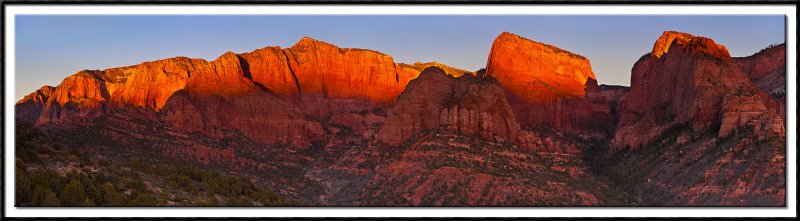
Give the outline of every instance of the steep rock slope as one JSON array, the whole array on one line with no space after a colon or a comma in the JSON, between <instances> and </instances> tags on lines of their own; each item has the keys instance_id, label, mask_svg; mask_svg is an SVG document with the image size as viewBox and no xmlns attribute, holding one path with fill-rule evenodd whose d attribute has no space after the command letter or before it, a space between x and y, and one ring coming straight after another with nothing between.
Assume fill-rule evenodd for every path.
<instances>
[{"instance_id":1,"label":"steep rock slope","mask_svg":"<svg viewBox=\"0 0 800 221\"><path fill-rule=\"evenodd\" d=\"M785 206L785 138L782 119L765 106L765 94L753 85L737 63L729 56L726 48L716 44L713 40L684 33L665 32L656 43L651 54L643 57L633 66L630 91L623 96L618 106L620 120L614 137L607 152L594 154L594 168L610 176L618 184L631 191L642 205L663 206L689 205L706 206L718 205L733 206Z\"/></svg>"},{"instance_id":2,"label":"steep rock slope","mask_svg":"<svg viewBox=\"0 0 800 221\"><path fill-rule=\"evenodd\" d=\"M592 206L596 205L619 206L633 205L633 199L625 192L615 188L609 180L592 173L580 154L571 154L547 152L520 148L506 143L499 143L473 136L459 135L452 130L442 129L431 129L409 140L406 145L396 148L390 148L394 153L391 157L381 158L381 163L375 167L371 177L365 180L355 204L362 206ZM571 142L555 137L558 142Z\"/></svg>"},{"instance_id":3,"label":"steep rock slope","mask_svg":"<svg viewBox=\"0 0 800 221\"><path fill-rule=\"evenodd\" d=\"M519 127L500 87L490 79L479 79L468 75L457 78L447 75L443 69L434 66L426 68L418 78L411 81L406 89L389 111L388 118L379 132L378 139L388 144L396 146L427 129L443 127L448 127L465 134L477 134L488 139L494 139L495 135L515 143Z\"/></svg>"},{"instance_id":4,"label":"steep rock slope","mask_svg":"<svg viewBox=\"0 0 800 221\"><path fill-rule=\"evenodd\" d=\"M410 66L394 63L391 56L379 52L361 49L341 49L331 44L309 38L304 38L289 48L267 47L243 54L227 53L213 61L180 57L141 63L137 65L101 70L84 70L66 78L56 87L41 89L18 102L16 115L25 122L36 125L53 124L69 126L88 124L91 120L118 109L141 109L158 113L158 118L183 130L201 132L210 136L221 135L223 130L238 130L255 140L269 144L278 143L292 143L304 146L324 138L323 130L318 122L347 123L350 118L365 118L354 113L372 110L390 105L404 89L407 83L419 74L418 68L430 66L447 66L437 63L420 63ZM464 75L458 69L450 68L452 75Z\"/></svg>"},{"instance_id":5,"label":"steep rock slope","mask_svg":"<svg viewBox=\"0 0 800 221\"><path fill-rule=\"evenodd\" d=\"M524 128L536 127L543 124L574 134L596 137L607 137L610 131L607 125L613 124L613 116L604 96L597 89L597 82L588 60L583 57L550 45L539 43L504 31L495 39L489 56L485 75L495 78L501 86L507 90L508 99L516 117L520 124Z\"/></svg>"},{"instance_id":6,"label":"steep rock slope","mask_svg":"<svg viewBox=\"0 0 800 221\"><path fill-rule=\"evenodd\" d=\"M15 117L25 123L33 125L38 118L41 113L45 103L49 100L49 97L54 93L54 87L50 86L44 86L32 93L27 95L22 99L15 104Z\"/></svg>"},{"instance_id":7,"label":"steep rock slope","mask_svg":"<svg viewBox=\"0 0 800 221\"><path fill-rule=\"evenodd\" d=\"M688 124L694 131L717 130L720 137L725 137L738 127L754 122L764 133L783 134L783 127L780 118L776 118L774 113L765 111L764 99L757 88L753 86L741 69L729 55L726 48L705 37L694 37L686 33L665 32L656 42L650 55L644 56L633 66L630 91L619 102L618 111L620 116L614 138L611 143L613 149L636 148L652 142L667 129L678 124ZM667 45L662 42L672 42Z\"/></svg>"},{"instance_id":8,"label":"steep rock slope","mask_svg":"<svg viewBox=\"0 0 800 221\"><path fill-rule=\"evenodd\" d=\"M617 107L619 100L629 91L630 87L613 85L606 85L604 84L599 86L601 93L606 99L608 102L609 106L617 119L619 118Z\"/></svg>"},{"instance_id":9,"label":"steep rock slope","mask_svg":"<svg viewBox=\"0 0 800 221\"><path fill-rule=\"evenodd\" d=\"M748 57L734 58L756 87L758 87L763 93L762 97L769 97L773 99L765 99L767 107L785 120L786 110L786 61L785 53L786 47L785 43L782 44L772 45Z\"/></svg>"},{"instance_id":10,"label":"steep rock slope","mask_svg":"<svg viewBox=\"0 0 800 221\"><path fill-rule=\"evenodd\" d=\"M429 67L434 66L438 67L445 71L449 75L455 77L459 77L465 75L477 75L473 72L472 72L456 68L437 62L416 62L413 64L398 63L401 67L413 69L418 72L422 72L425 68Z\"/></svg>"},{"instance_id":11,"label":"steep rock slope","mask_svg":"<svg viewBox=\"0 0 800 221\"><path fill-rule=\"evenodd\" d=\"M196 131L215 137L222 134L221 129L236 129L254 140L269 144L280 143L290 143L299 146L309 146L311 141L317 141L324 138L322 127L319 123L307 120L303 114L295 106L280 99L262 89L247 76L239 57L232 52L228 52L214 61L202 66L194 66L199 68L190 78L186 89L173 95L160 113L163 120L178 128L191 132Z\"/></svg>"}]
</instances>

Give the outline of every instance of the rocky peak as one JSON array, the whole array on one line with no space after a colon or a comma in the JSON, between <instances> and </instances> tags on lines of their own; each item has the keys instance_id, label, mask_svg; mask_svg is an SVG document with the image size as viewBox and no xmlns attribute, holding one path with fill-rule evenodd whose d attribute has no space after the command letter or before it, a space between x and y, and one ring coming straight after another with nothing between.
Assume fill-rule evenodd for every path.
<instances>
[{"instance_id":1,"label":"rocky peak","mask_svg":"<svg viewBox=\"0 0 800 221\"><path fill-rule=\"evenodd\" d=\"M638 148L648 144L671 129L685 126L695 132L718 128L719 137L726 137L739 127L758 121L765 124L760 130L778 134L783 130L777 126L781 118L775 119L775 113L767 113L763 99L757 99L758 90L752 83L739 65L729 55L726 48L716 44L713 40L703 37L697 37L684 33L666 32L656 42L652 54L641 59L634 65L631 75L631 86L629 92L620 99L618 107L619 119L614 138L610 145L614 148ZM671 45L663 44L669 41ZM668 52L661 49L668 48ZM758 120L762 115L764 119Z\"/></svg>"},{"instance_id":2,"label":"rocky peak","mask_svg":"<svg viewBox=\"0 0 800 221\"><path fill-rule=\"evenodd\" d=\"M584 84L589 78L596 79L589 62L585 57L564 50L554 46L533 41L505 31L497 37L492 46L487 67L486 75L494 78L516 95L531 101L537 101L551 99L546 95L538 92L548 91L548 93L559 97L564 96L583 96ZM531 90L532 85L541 85L543 90Z\"/></svg>"},{"instance_id":3,"label":"rocky peak","mask_svg":"<svg viewBox=\"0 0 800 221\"><path fill-rule=\"evenodd\" d=\"M536 127L542 124L546 124L561 130L592 136L596 135L601 136L608 133L608 128L600 125L611 122L613 117L605 99L596 88L596 79L589 62L585 57L569 52L554 46L533 41L510 33L504 32L495 39L491 49L486 68L486 76L493 78L507 91L508 99L521 126L526 127Z\"/></svg>"},{"instance_id":4,"label":"rocky peak","mask_svg":"<svg viewBox=\"0 0 800 221\"><path fill-rule=\"evenodd\" d=\"M552 45L539 42L523 37L513 33L507 32L503 32L494 40L493 46L497 44L518 44L523 41L526 44L530 44L540 46L547 50L551 50L557 53L562 54L566 56L572 57L576 59L588 61L588 59L578 54L573 53L568 51ZM595 77L592 75L593 79Z\"/></svg>"},{"instance_id":5,"label":"rocky peak","mask_svg":"<svg viewBox=\"0 0 800 221\"><path fill-rule=\"evenodd\" d=\"M17 102L15 106L15 118L21 120L26 123L31 124L35 123L35 122L42 110L42 108L55 91L55 88L51 86L44 86L32 93L27 95L22 99Z\"/></svg>"},{"instance_id":6,"label":"rocky peak","mask_svg":"<svg viewBox=\"0 0 800 221\"><path fill-rule=\"evenodd\" d=\"M786 44L782 43L776 45L772 45L750 56L738 58L734 58L742 67L743 70L753 82L759 82L761 79L770 75L776 74L785 76ZM775 73L777 72L783 72L781 73Z\"/></svg>"},{"instance_id":7,"label":"rocky peak","mask_svg":"<svg viewBox=\"0 0 800 221\"><path fill-rule=\"evenodd\" d=\"M712 39L700 36L695 36L687 33L672 31L665 31L655 42L652 50L651 55L658 58L667 53L671 47L676 46L683 48L687 52L695 54L702 54L723 59L731 59L730 54L725 46L716 44Z\"/></svg>"},{"instance_id":8,"label":"rocky peak","mask_svg":"<svg viewBox=\"0 0 800 221\"><path fill-rule=\"evenodd\" d=\"M299 51L318 50L325 49L334 50L338 50L339 48L333 44L322 41L309 37L303 37L302 39L297 42L292 46L289 48L293 51Z\"/></svg>"},{"instance_id":9,"label":"rocky peak","mask_svg":"<svg viewBox=\"0 0 800 221\"><path fill-rule=\"evenodd\" d=\"M439 62L434 61L432 62L416 62L412 64L399 63L400 67L412 69L420 72L429 67L434 66L438 67L442 69L449 75L455 77L459 77L465 75L474 75L476 73L456 68L443 64Z\"/></svg>"},{"instance_id":10,"label":"rocky peak","mask_svg":"<svg viewBox=\"0 0 800 221\"><path fill-rule=\"evenodd\" d=\"M103 70L84 70L64 79L60 85L37 92L29 98L18 102L18 115L26 121L37 124L66 124L86 122L109 113L113 110L133 108L151 112L159 116L160 120L181 129L213 135L228 129L239 130L246 136L265 143L293 143L304 147L321 138L319 124L305 120L305 115L315 115L324 119L339 110L392 104L405 88L409 81L417 77L420 71L412 68L404 68L394 62L391 56L371 50L339 48L332 44L305 37L289 48L265 47L248 53L238 54L228 51L212 61L179 57L140 63L140 64ZM366 104L354 108L352 102L361 102ZM216 114L217 110L228 110L227 114ZM278 135L267 131L282 131Z\"/></svg>"},{"instance_id":11,"label":"rocky peak","mask_svg":"<svg viewBox=\"0 0 800 221\"><path fill-rule=\"evenodd\" d=\"M378 140L393 146L398 146L410 138L427 129L440 129L458 131L464 134L475 134L494 141L495 136L507 141L516 143L519 128L501 87L493 81L478 79L468 75L457 78L452 77L439 67L431 66L422 71L419 77L411 81L406 89L391 108L384 124L378 134Z\"/></svg>"}]
</instances>

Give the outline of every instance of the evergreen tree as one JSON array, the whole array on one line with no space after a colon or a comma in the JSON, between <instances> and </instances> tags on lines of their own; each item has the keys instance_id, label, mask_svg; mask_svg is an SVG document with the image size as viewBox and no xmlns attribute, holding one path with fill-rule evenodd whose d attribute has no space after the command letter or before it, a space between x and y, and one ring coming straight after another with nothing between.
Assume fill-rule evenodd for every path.
<instances>
[{"instance_id":1,"label":"evergreen tree","mask_svg":"<svg viewBox=\"0 0 800 221\"><path fill-rule=\"evenodd\" d=\"M94 202L90 199L89 198L85 198L85 199L81 205L80 206L90 207L95 206Z\"/></svg>"},{"instance_id":2,"label":"evergreen tree","mask_svg":"<svg viewBox=\"0 0 800 221\"><path fill-rule=\"evenodd\" d=\"M103 200L105 204L103 205L108 206L124 206L126 201L125 197L122 193L117 192L112 183L108 182L103 185L103 188L104 196Z\"/></svg>"},{"instance_id":3,"label":"evergreen tree","mask_svg":"<svg viewBox=\"0 0 800 221\"><path fill-rule=\"evenodd\" d=\"M37 185L32 194L30 204L37 206L41 206L43 201L44 201L48 194L53 192L49 190L49 189L41 185Z\"/></svg>"},{"instance_id":4,"label":"evergreen tree","mask_svg":"<svg viewBox=\"0 0 800 221\"><path fill-rule=\"evenodd\" d=\"M128 203L131 206L153 206L157 205L157 201L156 197L151 194L143 193L138 195L137 196L137 197L132 200Z\"/></svg>"},{"instance_id":5,"label":"evergreen tree","mask_svg":"<svg viewBox=\"0 0 800 221\"><path fill-rule=\"evenodd\" d=\"M124 195L120 193L112 191L106 191L104 197L105 206L124 206L126 201Z\"/></svg>"},{"instance_id":6,"label":"evergreen tree","mask_svg":"<svg viewBox=\"0 0 800 221\"><path fill-rule=\"evenodd\" d=\"M15 196L16 200L15 204L20 205L27 205L30 201L32 193L32 183L28 176L27 172L23 169L18 167L15 171Z\"/></svg>"},{"instance_id":7,"label":"evergreen tree","mask_svg":"<svg viewBox=\"0 0 800 221\"><path fill-rule=\"evenodd\" d=\"M60 197L62 204L66 206L78 206L82 204L87 197L84 188L79 181L75 180L71 180L63 190Z\"/></svg>"},{"instance_id":8,"label":"evergreen tree","mask_svg":"<svg viewBox=\"0 0 800 221\"><path fill-rule=\"evenodd\" d=\"M43 206L53 207L54 206L61 206L60 200L57 197L52 191L47 190L46 194L40 205Z\"/></svg>"}]
</instances>

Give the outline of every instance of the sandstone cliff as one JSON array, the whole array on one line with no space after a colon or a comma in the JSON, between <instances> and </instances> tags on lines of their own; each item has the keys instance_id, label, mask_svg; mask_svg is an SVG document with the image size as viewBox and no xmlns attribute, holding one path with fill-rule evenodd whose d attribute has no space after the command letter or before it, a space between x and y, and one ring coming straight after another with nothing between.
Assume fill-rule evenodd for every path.
<instances>
[{"instance_id":1,"label":"sandstone cliff","mask_svg":"<svg viewBox=\"0 0 800 221\"><path fill-rule=\"evenodd\" d=\"M426 68L418 78L411 81L406 89L390 110L387 118L378 135L379 140L391 145L396 146L428 129L444 127L466 134L475 134L491 140L498 136L505 140L516 142L516 135L519 129L501 87L490 79L479 79L468 75L457 78L448 75L440 68L434 66Z\"/></svg>"},{"instance_id":2,"label":"sandstone cliff","mask_svg":"<svg viewBox=\"0 0 800 221\"><path fill-rule=\"evenodd\" d=\"M652 53L643 57L633 66L630 91L620 100L618 108L620 117L614 137L611 143L612 148L634 148L651 143L669 128L681 124L687 124L695 131L702 131L717 128L720 138L729 135L733 130L750 122L773 122L774 113L764 111L764 99L731 57L724 46L717 45L713 40L702 37L695 37L689 34L667 31L655 43ZM777 134L782 134L783 127L768 129Z\"/></svg>"},{"instance_id":3,"label":"sandstone cliff","mask_svg":"<svg viewBox=\"0 0 800 221\"><path fill-rule=\"evenodd\" d=\"M15 104L15 117L19 119L28 124L34 124L38 118L41 113L45 103L48 101L54 90L54 87L50 86L44 86L32 93L27 95L22 99Z\"/></svg>"},{"instance_id":4,"label":"sandstone cliff","mask_svg":"<svg viewBox=\"0 0 800 221\"><path fill-rule=\"evenodd\" d=\"M114 110L139 109L156 112L159 119L183 130L201 132L210 136L220 136L224 130L238 130L254 140L266 143L293 143L304 147L325 137L320 124L328 121L341 123L343 117L353 117L353 112L366 111L392 104L410 81L418 76L422 68L433 66L445 67L449 75L458 76L472 73L434 62L409 65L394 63L392 56L366 49L342 49L331 44L305 37L290 48L268 47L241 54L229 52L213 61L178 57L105 70L85 70L68 77L57 87L44 88L19 101L17 114L19 118L32 124L83 125Z\"/></svg>"},{"instance_id":5,"label":"sandstone cliff","mask_svg":"<svg viewBox=\"0 0 800 221\"><path fill-rule=\"evenodd\" d=\"M748 57L734 58L756 87L758 87L762 92L760 96L772 99L765 99L767 107L785 120L786 112L786 58L785 53L786 47L785 43L776 45L772 45Z\"/></svg>"},{"instance_id":6,"label":"sandstone cliff","mask_svg":"<svg viewBox=\"0 0 800 221\"><path fill-rule=\"evenodd\" d=\"M588 59L553 46L533 41L504 31L495 39L488 60L486 75L496 79L501 86L507 90L508 100L520 125L524 128L536 127L542 125L548 125L567 132L580 135L598 137L606 137L610 132L608 125L613 124L613 116L605 98L597 87L597 82Z\"/></svg>"}]
</instances>

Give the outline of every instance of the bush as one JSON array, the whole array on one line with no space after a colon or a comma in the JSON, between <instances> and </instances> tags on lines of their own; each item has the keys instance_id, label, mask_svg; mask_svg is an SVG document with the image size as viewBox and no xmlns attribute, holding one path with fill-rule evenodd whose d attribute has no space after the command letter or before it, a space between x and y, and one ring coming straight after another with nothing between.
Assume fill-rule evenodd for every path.
<instances>
[{"instance_id":1,"label":"bush","mask_svg":"<svg viewBox=\"0 0 800 221\"><path fill-rule=\"evenodd\" d=\"M66 206L79 206L84 203L87 197L84 188L78 180L72 180L62 191L60 199L62 204Z\"/></svg>"},{"instance_id":2,"label":"bush","mask_svg":"<svg viewBox=\"0 0 800 221\"><path fill-rule=\"evenodd\" d=\"M133 206L155 206L157 205L157 201L156 197L151 194L143 193L144 194L140 194L128 203L128 205Z\"/></svg>"},{"instance_id":3,"label":"bush","mask_svg":"<svg viewBox=\"0 0 800 221\"><path fill-rule=\"evenodd\" d=\"M57 206L61 206L60 201L53 192L48 190L44 198L41 202L40 205L43 206L47 206L52 207Z\"/></svg>"}]
</instances>

